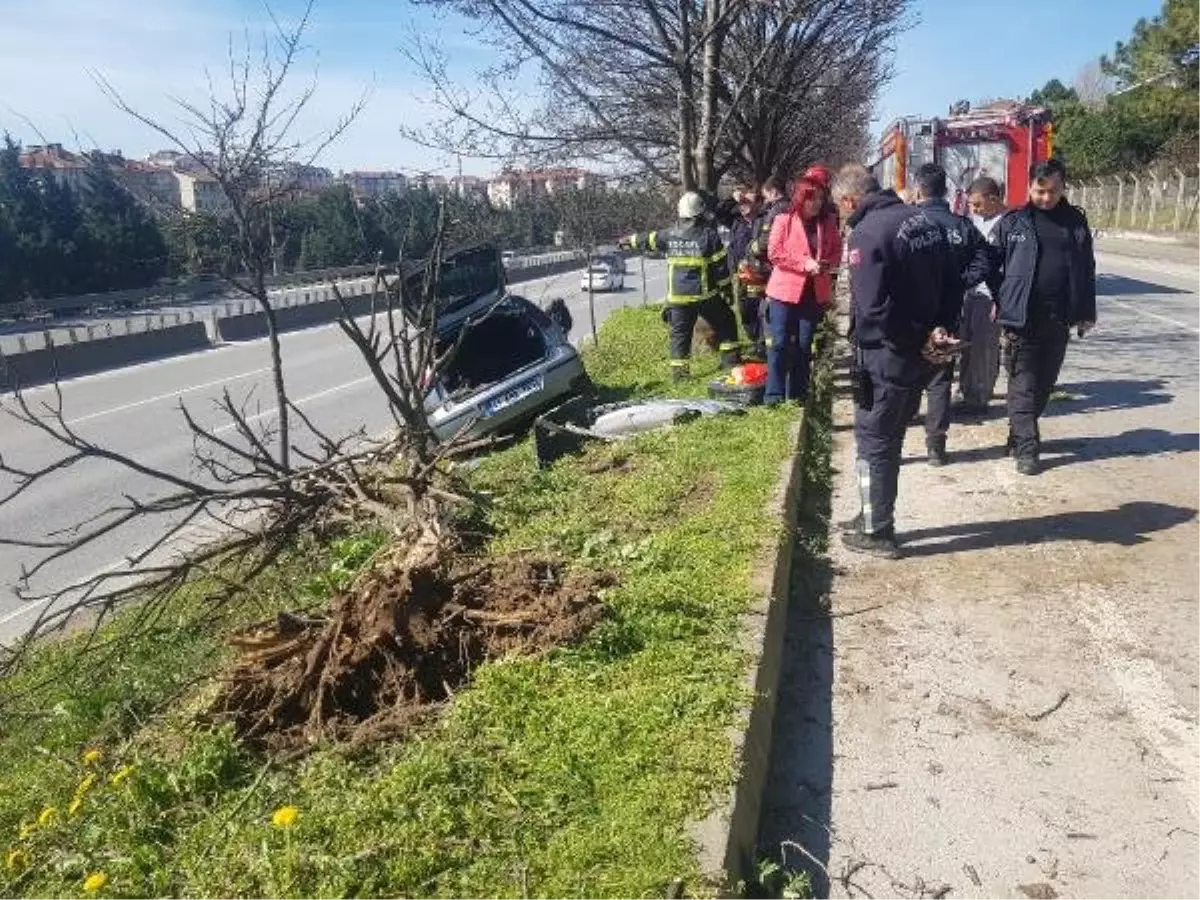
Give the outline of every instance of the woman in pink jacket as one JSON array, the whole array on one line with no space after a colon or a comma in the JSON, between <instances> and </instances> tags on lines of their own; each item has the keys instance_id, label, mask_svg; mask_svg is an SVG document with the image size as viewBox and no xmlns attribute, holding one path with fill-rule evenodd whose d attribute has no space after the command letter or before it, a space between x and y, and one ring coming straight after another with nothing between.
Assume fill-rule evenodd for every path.
<instances>
[{"instance_id":1,"label":"woman in pink jacket","mask_svg":"<svg viewBox=\"0 0 1200 900\"><path fill-rule=\"evenodd\" d=\"M813 166L795 184L790 210L775 218L769 237L768 256L772 269L766 292L768 303L768 326L767 349L768 377L764 399L766 405L775 405L786 400L806 402L811 364L811 348L813 333L833 297L833 281L840 264L842 245L838 217L829 204L829 173L824 167Z\"/></svg>"}]
</instances>

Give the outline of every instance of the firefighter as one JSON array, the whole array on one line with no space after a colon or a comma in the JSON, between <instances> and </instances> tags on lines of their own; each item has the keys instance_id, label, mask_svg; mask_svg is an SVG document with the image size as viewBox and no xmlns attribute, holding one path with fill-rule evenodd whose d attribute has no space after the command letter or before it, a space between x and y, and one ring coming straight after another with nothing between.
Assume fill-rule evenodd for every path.
<instances>
[{"instance_id":1,"label":"firefighter","mask_svg":"<svg viewBox=\"0 0 1200 900\"><path fill-rule=\"evenodd\" d=\"M739 362L736 319L732 310L731 281L726 250L718 235L702 195L697 192L688 192L678 201L678 223L664 230L631 235L621 240L621 246L636 250L665 251L668 267L665 319L670 327L670 363L673 380L678 381L688 377L693 334L698 317L703 318L713 331L723 368L731 368Z\"/></svg>"},{"instance_id":2,"label":"firefighter","mask_svg":"<svg viewBox=\"0 0 1200 900\"><path fill-rule=\"evenodd\" d=\"M964 293L983 283L990 273L992 253L990 245L969 218L954 214L946 198L948 191L946 170L938 163L926 163L916 170L916 206L924 211L926 216L945 230L961 281L961 289ZM946 444L951 415L951 398L955 364L952 359L943 365L931 366L926 388L927 406L925 421L927 459L930 465L941 466L948 462ZM960 322L956 321L949 330L958 334Z\"/></svg>"},{"instance_id":3,"label":"firefighter","mask_svg":"<svg viewBox=\"0 0 1200 900\"><path fill-rule=\"evenodd\" d=\"M899 557L894 525L894 511L903 441L908 422L916 412L928 373L929 359L951 350L955 343L947 328L958 319L962 299L961 284L945 232L922 208L905 205L893 190L881 190L877 179L864 167L852 164L840 170L832 192L851 229L847 247L851 292L850 334L854 355L855 438L861 511L854 519L842 525L844 544L853 551L889 558Z\"/></svg>"},{"instance_id":4,"label":"firefighter","mask_svg":"<svg viewBox=\"0 0 1200 900\"><path fill-rule=\"evenodd\" d=\"M1028 204L1004 215L991 232L990 240L997 249L999 269L987 280L997 307L997 318L1011 345L1007 361L1009 430L1008 447L1015 456L1017 472L1025 476L1039 473L1040 436L1038 422L1046 407L1063 362L1072 327L1080 338L1096 325L1095 263L1092 236L1085 214L1065 199L1066 169L1059 160L1053 158L1031 166Z\"/></svg>"}]
</instances>

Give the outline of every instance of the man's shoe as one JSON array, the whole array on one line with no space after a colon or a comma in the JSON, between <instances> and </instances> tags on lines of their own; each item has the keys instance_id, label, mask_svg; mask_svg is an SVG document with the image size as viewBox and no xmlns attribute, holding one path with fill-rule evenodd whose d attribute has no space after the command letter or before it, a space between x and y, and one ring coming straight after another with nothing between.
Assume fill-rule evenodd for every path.
<instances>
[{"instance_id":1,"label":"man's shoe","mask_svg":"<svg viewBox=\"0 0 1200 900\"><path fill-rule=\"evenodd\" d=\"M844 533L847 532L862 531L864 522L862 513L860 512L850 519L839 522L836 526L839 531Z\"/></svg>"},{"instance_id":2,"label":"man's shoe","mask_svg":"<svg viewBox=\"0 0 1200 900\"><path fill-rule=\"evenodd\" d=\"M1036 457L1024 456L1026 457L1018 457L1016 463L1016 470L1019 474L1027 476L1034 476L1040 473L1041 469L1039 459Z\"/></svg>"},{"instance_id":3,"label":"man's shoe","mask_svg":"<svg viewBox=\"0 0 1200 900\"><path fill-rule=\"evenodd\" d=\"M930 466L939 467L946 465L948 462L948 456L944 442L927 444L927 461Z\"/></svg>"},{"instance_id":4,"label":"man's shoe","mask_svg":"<svg viewBox=\"0 0 1200 900\"><path fill-rule=\"evenodd\" d=\"M901 554L893 533L886 533L868 534L862 531L853 531L842 534L842 541L845 547L851 551L886 559L899 559Z\"/></svg>"}]
</instances>

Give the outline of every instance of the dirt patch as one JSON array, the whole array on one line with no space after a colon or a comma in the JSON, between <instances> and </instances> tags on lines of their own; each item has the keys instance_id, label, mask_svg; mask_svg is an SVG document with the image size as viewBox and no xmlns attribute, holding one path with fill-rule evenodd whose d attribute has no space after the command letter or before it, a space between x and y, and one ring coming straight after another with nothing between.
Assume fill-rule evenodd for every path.
<instances>
[{"instance_id":1,"label":"dirt patch","mask_svg":"<svg viewBox=\"0 0 1200 900\"><path fill-rule=\"evenodd\" d=\"M328 619L306 620L285 616L231 635L228 642L242 651L211 711L215 719L232 721L243 740L274 755L293 756L322 741L335 740L358 744L400 736L418 721L447 702L470 678L476 666L489 659L578 642L604 613L598 591L615 583L613 575L568 573L560 560L523 555L485 559L455 559L447 564L441 551L412 547L399 560L377 560L365 577L333 601Z\"/></svg>"},{"instance_id":2,"label":"dirt patch","mask_svg":"<svg viewBox=\"0 0 1200 900\"><path fill-rule=\"evenodd\" d=\"M720 483L717 475L710 470L699 474L695 481L682 496L680 502L680 511L684 517L695 515L706 511L711 505L719 488Z\"/></svg>"}]
</instances>

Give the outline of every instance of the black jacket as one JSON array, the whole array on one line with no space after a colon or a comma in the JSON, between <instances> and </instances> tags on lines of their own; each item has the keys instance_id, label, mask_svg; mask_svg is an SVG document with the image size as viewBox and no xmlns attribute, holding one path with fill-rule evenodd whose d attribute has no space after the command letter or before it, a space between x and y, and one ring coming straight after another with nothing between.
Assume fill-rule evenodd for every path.
<instances>
[{"instance_id":1,"label":"black jacket","mask_svg":"<svg viewBox=\"0 0 1200 900\"><path fill-rule=\"evenodd\" d=\"M1015 329L1024 328L1028 321L1029 303L1033 290L1040 252L1031 204L1005 214L991 232L990 239L995 249L996 266L987 281L997 306L997 320L1001 325ZM1067 263L1070 281L1068 308L1058 310L1060 318L1068 324L1096 321L1095 265L1092 235L1084 212L1063 200L1071 233L1071 252Z\"/></svg>"},{"instance_id":2,"label":"black jacket","mask_svg":"<svg viewBox=\"0 0 1200 900\"><path fill-rule=\"evenodd\" d=\"M790 200L786 197L781 197L770 204L757 216L751 227L751 234L745 257L765 276L769 274L771 268L768 257L769 238L772 224L777 216L787 210L790 206Z\"/></svg>"},{"instance_id":3,"label":"black jacket","mask_svg":"<svg viewBox=\"0 0 1200 900\"><path fill-rule=\"evenodd\" d=\"M731 224L728 242L728 251L731 269L735 270L746 254L753 235L754 221L745 219L739 216Z\"/></svg>"},{"instance_id":4,"label":"black jacket","mask_svg":"<svg viewBox=\"0 0 1200 900\"><path fill-rule=\"evenodd\" d=\"M965 291L984 283L989 276L993 267L993 251L988 241L969 218L955 214L945 199L931 199L919 203L918 207L945 230L961 279L961 287Z\"/></svg>"},{"instance_id":5,"label":"black jacket","mask_svg":"<svg viewBox=\"0 0 1200 900\"><path fill-rule=\"evenodd\" d=\"M904 204L892 190L870 193L847 223L852 228L847 245L851 284L851 330L858 345L867 348L887 345L904 353L918 351L934 327L952 328L959 318L963 299L959 272L944 230L924 210Z\"/></svg>"}]
</instances>

